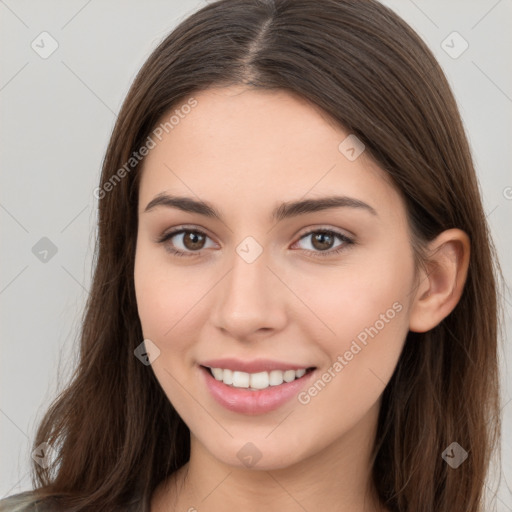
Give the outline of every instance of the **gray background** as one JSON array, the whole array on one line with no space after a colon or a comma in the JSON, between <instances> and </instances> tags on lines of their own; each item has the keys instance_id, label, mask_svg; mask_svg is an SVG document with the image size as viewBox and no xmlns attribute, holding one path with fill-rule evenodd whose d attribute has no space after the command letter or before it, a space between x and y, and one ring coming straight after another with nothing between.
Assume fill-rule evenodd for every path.
<instances>
[{"instance_id":1,"label":"gray background","mask_svg":"<svg viewBox=\"0 0 512 512\"><path fill-rule=\"evenodd\" d=\"M179 22L206 2L194 0L181 1L89 0L56 1L0 0L1 47L0 103L2 112L0 214L2 237L0 288L1 327L0 448L0 498L30 488L29 472L30 445L37 424L47 406L69 377L76 355L78 326L91 279L97 202L92 193L98 183L103 156L119 107L139 67L166 34ZM449 1L445 0L384 0L420 34L434 52L447 75L459 103L475 159L486 210L507 282L511 282L512 270L510 221L512 217L511 133L512 107L511 37L512 0ZM496 503L498 511L512 511L512 424L511 345L504 340L511 331L511 296L508 290L505 294L506 325L501 352L503 388L503 473ZM32 47L46 30L58 44L57 50L44 60ZM58 252L45 255L33 250L43 237L50 239ZM455 59L465 43L451 34L456 30L470 47ZM496 479L488 484L491 489L498 487ZM44 49L51 48L47 37Z\"/></svg>"}]
</instances>

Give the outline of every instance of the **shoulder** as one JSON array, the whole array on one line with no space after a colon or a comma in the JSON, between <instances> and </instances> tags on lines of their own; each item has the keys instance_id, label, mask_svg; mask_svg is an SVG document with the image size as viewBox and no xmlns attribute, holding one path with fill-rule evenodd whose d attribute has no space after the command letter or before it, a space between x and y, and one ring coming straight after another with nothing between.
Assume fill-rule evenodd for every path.
<instances>
[{"instance_id":1,"label":"shoulder","mask_svg":"<svg viewBox=\"0 0 512 512\"><path fill-rule=\"evenodd\" d=\"M34 494L32 491L27 491L18 494L12 495L0 500L0 512L52 512L51 507L42 503Z\"/></svg>"}]
</instances>

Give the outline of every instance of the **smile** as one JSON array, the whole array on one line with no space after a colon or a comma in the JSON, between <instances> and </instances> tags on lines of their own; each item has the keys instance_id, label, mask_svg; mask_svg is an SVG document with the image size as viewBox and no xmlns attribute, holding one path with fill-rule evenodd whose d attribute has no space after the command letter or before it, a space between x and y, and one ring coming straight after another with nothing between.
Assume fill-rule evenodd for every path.
<instances>
[{"instance_id":1,"label":"smile","mask_svg":"<svg viewBox=\"0 0 512 512\"><path fill-rule=\"evenodd\" d=\"M229 411L241 414L255 415L268 413L279 408L296 396L308 386L317 371L317 367L307 367L288 363L265 360L247 362L231 359L224 359L220 360L204 361L198 367L200 375L207 392L216 402Z\"/></svg>"},{"instance_id":2,"label":"smile","mask_svg":"<svg viewBox=\"0 0 512 512\"><path fill-rule=\"evenodd\" d=\"M289 383L304 376L308 371L312 371L312 368L304 368L296 370L291 369L283 371L281 370L264 371L255 373L249 373L241 371L234 371L230 369L216 368L207 367L210 371L213 377L218 381L235 388L243 388L255 391L265 389L271 386L279 386L284 382Z\"/></svg>"}]
</instances>

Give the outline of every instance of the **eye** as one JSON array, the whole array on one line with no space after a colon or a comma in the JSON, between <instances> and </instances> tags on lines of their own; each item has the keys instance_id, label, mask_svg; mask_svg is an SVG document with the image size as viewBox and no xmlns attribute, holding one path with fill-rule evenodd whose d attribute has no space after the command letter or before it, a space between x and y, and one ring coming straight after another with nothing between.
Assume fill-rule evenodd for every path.
<instances>
[{"instance_id":1,"label":"eye","mask_svg":"<svg viewBox=\"0 0 512 512\"><path fill-rule=\"evenodd\" d=\"M299 242L308 238L311 240L308 245L313 249L307 248L305 250L311 253L315 256L323 257L336 255L347 249L347 246L354 244L355 241L343 234L334 230L328 229L317 229L308 232L300 237ZM338 245L334 245L336 238L341 241Z\"/></svg>"},{"instance_id":2,"label":"eye","mask_svg":"<svg viewBox=\"0 0 512 512\"><path fill-rule=\"evenodd\" d=\"M177 256L195 256L194 253L198 253L205 248L205 241L210 238L202 231L195 229L188 229L181 227L165 234L157 240L158 243L162 243L167 251ZM176 242L168 243L175 237ZM176 243L177 241L178 248L176 248Z\"/></svg>"},{"instance_id":3,"label":"eye","mask_svg":"<svg viewBox=\"0 0 512 512\"><path fill-rule=\"evenodd\" d=\"M208 248L205 244L207 239L211 239L202 231L197 229L187 228L182 226L162 235L156 242L164 245L166 251L177 256L187 256L187 257L199 255L203 249ZM321 257L332 256L340 253L345 250L350 245L355 244L354 240L341 233L331 229L316 229L303 234L297 243L311 236L310 248L303 249L315 257ZM332 246L337 238L341 242L337 245Z\"/></svg>"}]
</instances>

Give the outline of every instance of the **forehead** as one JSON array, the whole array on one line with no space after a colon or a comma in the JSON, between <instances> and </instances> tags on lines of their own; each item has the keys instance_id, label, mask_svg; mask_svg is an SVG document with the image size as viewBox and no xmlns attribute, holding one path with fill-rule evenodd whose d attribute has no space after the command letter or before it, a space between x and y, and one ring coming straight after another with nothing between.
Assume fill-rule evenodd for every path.
<instances>
[{"instance_id":1,"label":"forehead","mask_svg":"<svg viewBox=\"0 0 512 512\"><path fill-rule=\"evenodd\" d=\"M340 150L340 145L350 134L336 123L318 107L288 91L262 91L239 86L209 89L192 95L196 102L194 107L181 110L179 103L162 118L162 124L169 120L173 112L178 113L160 136L161 140L154 138L156 145L144 159L139 194L141 212L154 196L165 191L174 194L200 197L222 207L223 204L237 205L245 210L266 208L270 210L277 202L301 198L336 194L354 196L367 202L384 203L392 199L399 199L386 174L364 152L352 162Z\"/></svg>"}]
</instances>

